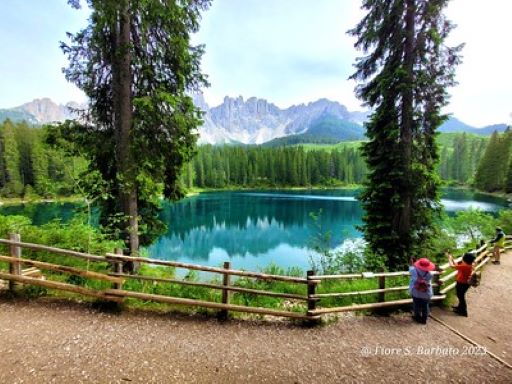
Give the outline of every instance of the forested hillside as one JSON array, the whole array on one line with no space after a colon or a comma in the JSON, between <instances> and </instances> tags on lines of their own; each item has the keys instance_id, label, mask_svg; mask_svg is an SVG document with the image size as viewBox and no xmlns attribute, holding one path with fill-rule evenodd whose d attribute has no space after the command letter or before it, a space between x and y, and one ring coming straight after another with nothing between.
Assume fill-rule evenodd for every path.
<instances>
[{"instance_id":1,"label":"forested hillside","mask_svg":"<svg viewBox=\"0 0 512 384\"><path fill-rule=\"evenodd\" d=\"M36 195L43 197L65 196L74 193L79 176L86 168L85 160L77 157L71 158L65 156L63 152L47 146L44 141L45 129L32 127L24 122L16 123L6 120L0 127L0 195L4 197L14 197Z\"/></svg>"},{"instance_id":2,"label":"forested hillside","mask_svg":"<svg viewBox=\"0 0 512 384\"><path fill-rule=\"evenodd\" d=\"M512 192L512 169L510 160L512 140L512 131L508 129L502 134L494 133L491 137L476 171L475 180L475 186L479 189L491 192L500 190L501 191Z\"/></svg>"},{"instance_id":3,"label":"forested hillside","mask_svg":"<svg viewBox=\"0 0 512 384\"><path fill-rule=\"evenodd\" d=\"M187 188L221 188L240 187L255 188L329 186L338 186L360 184L364 181L367 169L359 149L361 141L351 142L342 142L332 145L308 144L275 147L259 146L199 146L193 160L185 166L181 181ZM35 127L25 123L13 123L7 119L0 127L0 194L4 197L15 197L37 195L43 197L64 196L79 192L77 188L80 175L86 168L86 161L78 157L69 158L62 152L45 144L46 127ZM512 133L508 131L502 134L495 133L490 138L466 133L445 133L438 135L437 140L440 150L439 175L445 181L451 184L476 186L479 190L512 192L512 168L510 164L510 148L512 144Z\"/></svg>"},{"instance_id":4,"label":"forested hillside","mask_svg":"<svg viewBox=\"0 0 512 384\"><path fill-rule=\"evenodd\" d=\"M476 135L463 133L446 133L438 136L437 140L440 150L439 176L444 180L458 184L467 185L473 184L475 172L482 157L488 142L488 137L484 137Z\"/></svg>"},{"instance_id":5,"label":"forested hillside","mask_svg":"<svg viewBox=\"0 0 512 384\"><path fill-rule=\"evenodd\" d=\"M269 148L258 146L227 146L221 147L208 145L200 147L197 154L191 164L186 167L184 179L188 187L201 187L222 188L230 186L245 187L265 187L308 186L359 184L363 181L366 170L365 164L357 148L347 146L329 151L321 149L305 150L302 146Z\"/></svg>"}]
</instances>

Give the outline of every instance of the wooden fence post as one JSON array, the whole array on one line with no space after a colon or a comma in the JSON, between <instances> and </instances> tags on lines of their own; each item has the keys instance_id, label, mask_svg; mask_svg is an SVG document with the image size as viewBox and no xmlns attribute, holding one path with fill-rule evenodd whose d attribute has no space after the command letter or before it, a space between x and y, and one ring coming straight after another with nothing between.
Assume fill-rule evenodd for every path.
<instances>
[{"instance_id":1,"label":"wooden fence post","mask_svg":"<svg viewBox=\"0 0 512 384\"><path fill-rule=\"evenodd\" d=\"M21 263L17 261L15 263L14 261L9 264L9 273L13 275L21 275ZM21 258L21 247L11 244L10 247L10 257ZM16 242L20 242L21 240L20 235L11 233L9 236L9 240ZM13 293L17 284L15 281L9 280L9 290Z\"/></svg>"},{"instance_id":2,"label":"wooden fence post","mask_svg":"<svg viewBox=\"0 0 512 384\"><path fill-rule=\"evenodd\" d=\"M386 276L379 276L379 289L385 289L386 287ZM378 301L381 302L385 302L385 292L383 291L378 293Z\"/></svg>"},{"instance_id":3,"label":"wooden fence post","mask_svg":"<svg viewBox=\"0 0 512 384\"><path fill-rule=\"evenodd\" d=\"M222 292L222 303L225 304L229 304L230 300L230 291L227 289L223 289ZM221 309L219 313L219 319L222 320L227 320L228 318L228 310L226 309ZM223 274L223 285L227 287L228 286L230 285L230 274L226 272L224 273ZM223 269L227 270L231 269L231 265L230 262L224 262Z\"/></svg>"},{"instance_id":4,"label":"wooden fence post","mask_svg":"<svg viewBox=\"0 0 512 384\"><path fill-rule=\"evenodd\" d=\"M440 294L440 283L441 283L440 279L442 271L437 265L436 270L437 273L433 275L432 281L433 289L433 295L436 296Z\"/></svg>"},{"instance_id":5,"label":"wooden fence post","mask_svg":"<svg viewBox=\"0 0 512 384\"><path fill-rule=\"evenodd\" d=\"M116 260L113 265L114 267L114 273L117 274L122 274L123 272L123 265L122 261ZM115 250L115 254L119 255L123 255L123 251L122 248L116 248ZM122 287L122 283L114 283L113 286L114 289L121 289Z\"/></svg>"},{"instance_id":6,"label":"wooden fence post","mask_svg":"<svg viewBox=\"0 0 512 384\"><path fill-rule=\"evenodd\" d=\"M313 297L316 293L316 287L318 282L314 281L315 271L311 270L307 270L307 278L308 282L307 287L307 303L308 309L307 316L312 316L309 311L313 311L316 309L316 305L318 298ZM318 324L318 319L313 319L313 318L307 321L312 325Z\"/></svg>"}]
</instances>

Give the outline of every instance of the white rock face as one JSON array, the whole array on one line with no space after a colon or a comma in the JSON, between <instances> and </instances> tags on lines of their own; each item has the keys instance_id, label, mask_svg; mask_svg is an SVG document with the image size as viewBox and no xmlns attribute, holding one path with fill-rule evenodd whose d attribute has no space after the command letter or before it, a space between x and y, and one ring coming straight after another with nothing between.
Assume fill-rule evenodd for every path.
<instances>
[{"instance_id":1,"label":"white rock face","mask_svg":"<svg viewBox=\"0 0 512 384\"><path fill-rule=\"evenodd\" d=\"M74 118L74 115L72 111L73 108L82 108L84 107L74 102L70 102L65 105L54 103L50 98L44 98L40 99L35 99L16 108L27 112L34 116L37 121L42 124L47 123L61 121Z\"/></svg>"},{"instance_id":2,"label":"white rock face","mask_svg":"<svg viewBox=\"0 0 512 384\"><path fill-rule=\"evenodd\" d=\"M201 93L192 95L195 105L204 111L203 119L205 123L198 129L199 137L199 143L218 144L241 143L246 144L261 144L277 138L304 133L308 130L312 123L321 116L327 114L333 117L361 124L366 116L364 112L349 112L346 107L338 103L325 99L321 99L311 103L292 106L286 109L281 109L266 100L254 97L244 100L241 96L234 98L225 96L223 103L218 106L210 108ZM86 106L71 102L64 105L55 103L48 97L31 101L13 109L28 114L30 123L41 124L62 121L68 119L77 118L72 109L84 109Z\"/></svg>"},{"instance_id":3,"label":"white rock face","mask_svg":"<svg viewBox=\"0 0 512 384\"><path fill-rule=\"evenodd\" d=\"M321 99L312 103L293 106L283 110L266 100L252 97L244 101L242 97L232 98L226 96L222 104L216 107L209 108L201 95L194 95L194 103L205 112L203 126L199 128L200 137L198 142L211 144L228 143L260 144L281 137L303 133L307 131L313 121L323 114L328 114L335 117L360 124L362 112L351 113L342 104L325 99Z\"/></svg>"}]
</instances>

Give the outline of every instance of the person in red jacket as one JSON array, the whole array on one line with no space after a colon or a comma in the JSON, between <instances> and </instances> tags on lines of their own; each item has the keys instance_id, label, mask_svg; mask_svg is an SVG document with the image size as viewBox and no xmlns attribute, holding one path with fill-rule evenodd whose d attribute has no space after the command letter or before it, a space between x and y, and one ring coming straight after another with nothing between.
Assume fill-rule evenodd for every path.
<instances>
[{"instance_id":1,"label":"person in red jacket","mask_svg":"<svg viewBox=\"0 0 512 384\"><path fill-rule=\"evenodd\" d=\"M467 305L465 297L466 293L470 286L470 278L473 272L473 264L475 260L476 256L473 252L466 252L463 256L462 261L456 264L454 261L453 256L448 252L449 265L453 268L457 270L456 281L456 292L459 303L458 306L454 307L454 312L461 316L468 317L467 309Z\"/></svg>"}]
</instances>

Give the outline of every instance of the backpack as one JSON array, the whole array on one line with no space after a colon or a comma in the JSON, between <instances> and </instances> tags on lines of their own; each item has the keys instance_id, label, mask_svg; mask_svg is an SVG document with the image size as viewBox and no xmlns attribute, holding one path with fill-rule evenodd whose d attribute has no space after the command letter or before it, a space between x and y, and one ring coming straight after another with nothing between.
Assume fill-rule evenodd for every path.
<instances>
[{"instance_id":1,"label":"backpack","mask_svg":"<svg viewBox=\"0 0 512 384\"><path fill-rule=\"evenodd\" d=\"M424 272L426 273L422 276L419 271L417 268L416 270L417 277L414 284L414 288L416 291L424 293L428 291L429 287L430 284L428 282L425 278L429 272Z\"/></svg>"},{"instance_id":2,"label":"backpack","mask_svg":"<svg viewBox=\"0 0 512 384\"><path fill-rule=\"evenodd\" d=\"M480 271L476 271L471 274L468 280L468 284L473 287L477 287L480 283L481 275Z\"/></svg>"}]
</instances>

